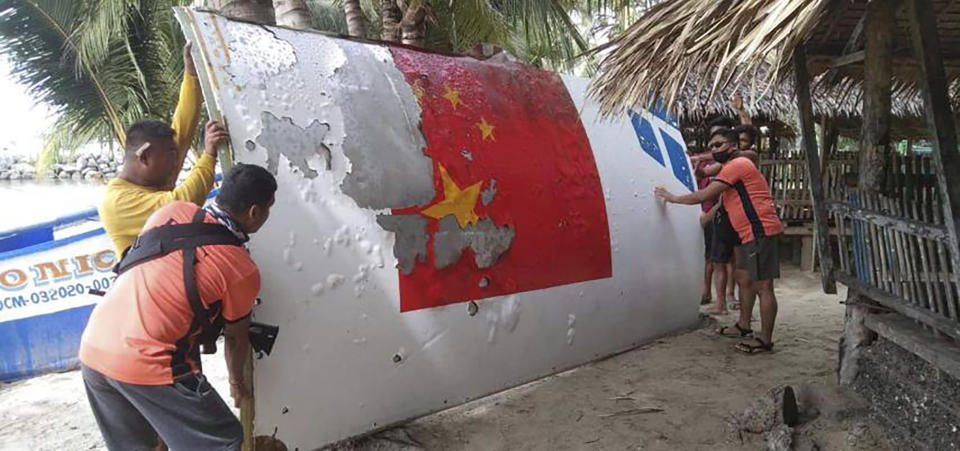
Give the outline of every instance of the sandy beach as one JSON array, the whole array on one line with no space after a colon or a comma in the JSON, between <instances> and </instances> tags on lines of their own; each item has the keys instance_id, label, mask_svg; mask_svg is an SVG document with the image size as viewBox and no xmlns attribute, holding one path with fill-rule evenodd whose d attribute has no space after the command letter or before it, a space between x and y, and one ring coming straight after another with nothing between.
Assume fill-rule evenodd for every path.
<instances>
[{"instance_id":1,"label":"sandy beach","mask_svg":"<svg viewBox=\"0 0 960 451\"><path fill-rule=\"evenodd\" d=\"M401 427L337 446L341 449L522 450L595 449L720 450L767 449L765 434L742 431L741 413L775 386L790 385L797 391L801 422L792 434L794 450L883 450L892 449L868 414L867 406L853 393L836 385L837 344L843 320L842 295L822 295L817 276L787 266L777 288L780 307L773 354L743 355L732 349L736 341L714 335L715 324L735 321L731 314L715 320L704 318L700 329L660 339L645 346L439 413L415 420ZM79 372L73 371L0 386L0 450L74 450L103 449L103 444L86 401ZM220 393L227 393L221 356L206 359L206 373Z\"/></svg>"}]
</instances>

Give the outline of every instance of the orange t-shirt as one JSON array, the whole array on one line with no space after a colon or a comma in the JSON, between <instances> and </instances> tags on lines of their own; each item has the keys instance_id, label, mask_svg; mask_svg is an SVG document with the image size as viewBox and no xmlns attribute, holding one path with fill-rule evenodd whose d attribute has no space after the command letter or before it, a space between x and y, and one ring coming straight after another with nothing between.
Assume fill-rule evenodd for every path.
<instances>
[{"instance_id":1,"label":"orange t-shirt","mask_svg":"<svg viewBox=\"0 0 960 451\"><path fill-rule=\"evenodd\" d=\"M82 337L79 358L86 366L121 382L142 385L164 385L173 383L174 354L183 355L193 374L200 371L199 362L193 361L187 348L194 346L199 331L187 338L194 315L184 289L182 251L175 251L162 257L138 265L122 273L93 311ZM257 267L244 247L229 245L211 245L198 248L195 273L201 300L206 308L217 302L222 302L219 312L227 322L240 321L249 315L260 288L260 275ZM158 210L147 219L144 230L170 223L190 223L199 206L185 202L174 202ZM215 219L207 213L205 223L216 223Z\"/></svg>"},{"instance_id":2,"label":"orange t-shirt","mask_svg":"<svg viewBox=\"0 0 960 451\"><path fill-rule=\"evenodd\" d=\"M738 233L743 244L754 241L758 237L773 236L783 232L783 226L778 216L770 191L768 183L752 161L745 157L737 157L724 164L720 172L714 179L731 187L733 192L729 189L722 194L723 207L728 213L732 226Z\"/></svg>"}]
</instances>

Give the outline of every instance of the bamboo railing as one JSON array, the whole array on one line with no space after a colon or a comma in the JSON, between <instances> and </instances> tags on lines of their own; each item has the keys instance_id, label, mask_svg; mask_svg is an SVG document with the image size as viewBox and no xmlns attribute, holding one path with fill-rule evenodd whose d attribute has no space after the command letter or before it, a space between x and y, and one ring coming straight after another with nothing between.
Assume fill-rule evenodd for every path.
<instances>
[{"instance_id":1,"label":"bamboo railing","mask_svg":"<svg viewBox=\"0 0 960 451\"><path fill-rule=\"evenodd\" d=\"M931 174L931 162L924 156L894 156L888 169L885 186L882 192L846 189L843 197L836 196L841 190L827 191L833 199L827 202L839 249L837 280L875 299L884 299L884 306L892 306L901 313L955 339L960 339L960 293L958 289L957 268L952 268L949 232L944 223L943 199Z\"/></svg>"},{"instance_id":2,"label":"bamboo railing","mask_svg":"<svg viewBox=\"0 0 960 451\"><path fill-rule=\"evenodd\" d=\"M759 169L769 183L774 201L779 211L781 220L788 224L813 223L813 217L812 200L810 196L809 178L806 168L806 159L800 152L782 155L777 158L761 160ZM846 178L851 174L855 173L856 163L856 153L843 153L832 157L828 160L823 174L825 189L828 197L833 193L840 193L847 184Z\"/></svg>"}]
</instances>

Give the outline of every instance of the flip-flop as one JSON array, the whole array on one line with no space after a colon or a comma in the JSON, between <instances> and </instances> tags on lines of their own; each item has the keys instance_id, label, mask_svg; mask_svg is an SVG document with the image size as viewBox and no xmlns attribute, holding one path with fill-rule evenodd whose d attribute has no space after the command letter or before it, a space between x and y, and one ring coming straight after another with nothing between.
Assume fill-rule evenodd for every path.
<instances>
[{"instance_id":1,"label":"flip-flop","mask_svg":"<svg viewBox=\"0 0 960 451\"><path fill-rule=\"evenodd\" d=\"M735 349L741 352L748 354L752 354L768 352L772 352L773 342L767 343L758 337L754 337L753 340L760 344L755 344L747 342L741 342L736 345Z\"/></svg>"},{"instance_id":2,"label":"flip-flop","mask_svg":"<svg viewBox=\"0 0 960 451\"><path fill-rule=\"evenodd\" d=\"M721 336L731 338L744 338L753 337L754 331L751 329L745 329L740 326L738 322L731 326L724 326L717 330L716 333ZM731 330L736 329L736 335L725 333L725 331Z\"/></svg>"}]
</instances>

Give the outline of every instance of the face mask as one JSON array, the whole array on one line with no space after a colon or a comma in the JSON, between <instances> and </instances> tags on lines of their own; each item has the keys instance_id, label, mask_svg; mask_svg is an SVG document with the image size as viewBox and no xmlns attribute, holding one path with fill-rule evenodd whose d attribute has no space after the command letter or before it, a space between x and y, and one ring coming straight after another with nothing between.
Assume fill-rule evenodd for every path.
<instances>
[{"instance_id":1,"label":"face mask","mask_svg":"<svg viewBox=\"0 0 960 451\"><path fill-rule=\"evenodd\" d=\"M713 159L718 162L722 164L723 163L725 163L730 160L732 156L732 152L727 151L729 152L717 153L713 153Z\"/></svg>"}]
</instances>

